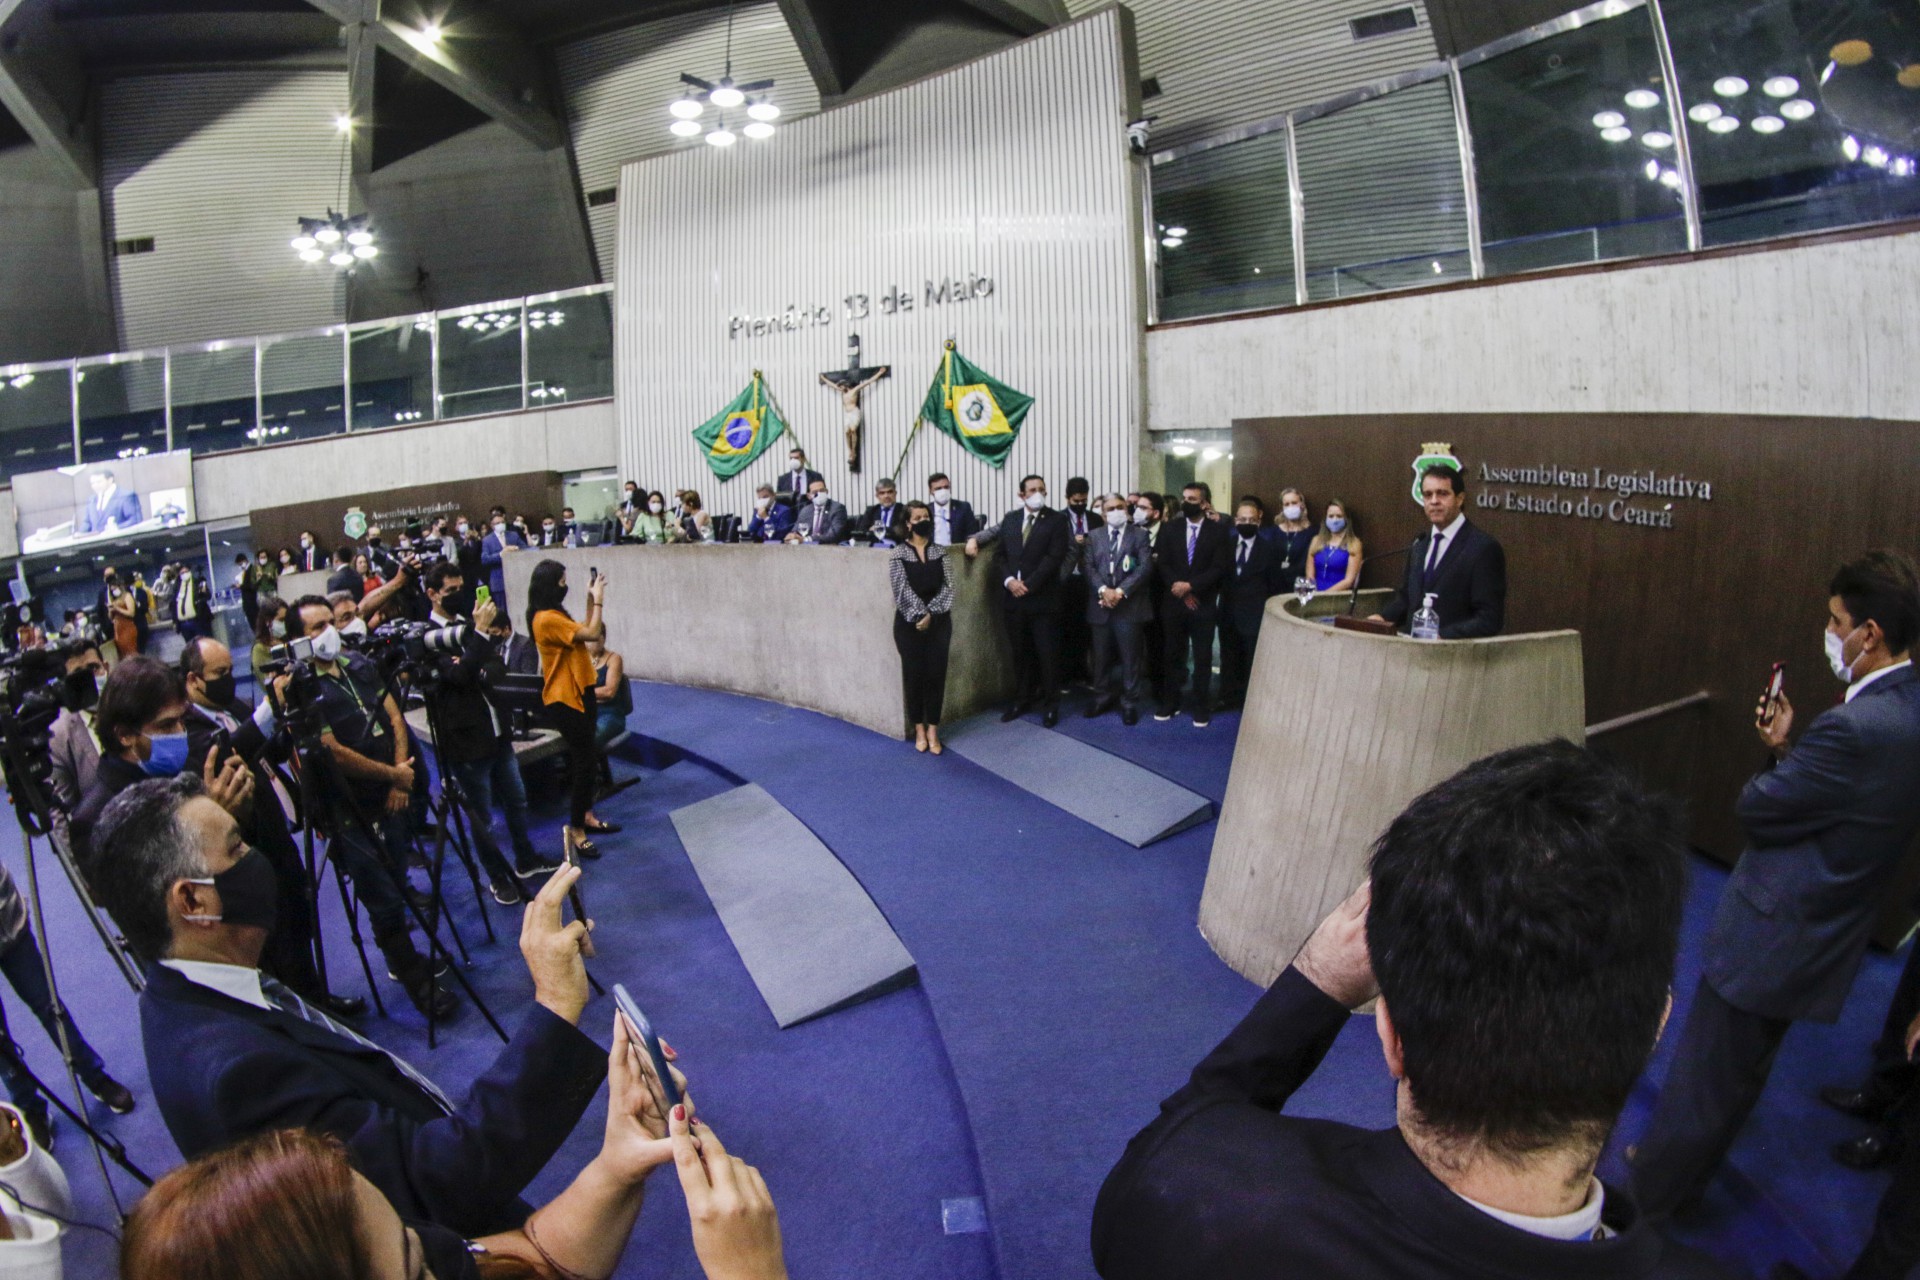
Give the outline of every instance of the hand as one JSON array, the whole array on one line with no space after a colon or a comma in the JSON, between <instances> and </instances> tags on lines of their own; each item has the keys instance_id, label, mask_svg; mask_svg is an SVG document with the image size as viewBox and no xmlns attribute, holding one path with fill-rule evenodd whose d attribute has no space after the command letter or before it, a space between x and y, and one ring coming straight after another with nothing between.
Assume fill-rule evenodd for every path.
<instances>
[{"instance_id":1,"label":"hand","mask_svg":"<svg viewBox=\"0 0 1920 1280\"><path fill-rule=\"evenodd\" d=\"M392 790L411 793L414 781L413 765L408 761L392 766L387 776Z\"/></svg>"},{"instance_id":2,"label":"hand","mask_svg":"<svg viewBox=\"0 0 1920 1280\"><path fill-rule=\"evenodd\" d=\"M712 1128L688 1117L685 1107L675 1107L669 1125L675 1163L688 1206L696 1253L708 1280L786 1280L777 1212L764 1180L756 1169L726 1152Z\"/></svg>"},{"instance_id":3,"label":"hand","mask_svg":"<svg viewBox=\"0 0 1920 1280\"><path fill-rule=\"evenodd\" d=\"M1378 623L1388 622L1383 616L1378 613L1368 615L1367 621Z\"/></svg>"},{"instance_id":4,"label":"hand","mask_svg":"<svg viewBox=\"0 0 1920 1280\"><path fill-rule=\"evenodd\" d=\"M1177 599L1186 600L1191 594L1192 589L1190 584L1185 582L1174 582L1169 589L1171 594Z\"/></svg>"},{"instance_id":5,"label":"hand","mask_svg":"<svg viewBox=\"0 0 1920 1280\"><path fill-rule=\"evenodd\" d=\"M588 590L588 600L595 605L603 605L605 597L608 579L605 575L601 575L590 584Z\"/></svg>"},{"instance_id":6,"label":"hand","mask_svg":"<svg viewBox=\"0 0 1920 1280\"><path fill-rule=\"evenodd\" d=\"M615 1011L613 1045L609 1058L609 1105L603 1145L598 1158L618 1180L629 1186L638 1184L657 1167L675 1158L668 1131L664 1095L648 1053L629 1033L625 1018ZM685 1077L675 1068L670 1067L689 1113L693 1103L685 1088Z\"/></svg>"},{"instance_id":7,"label":"hand","mask_svg":"<svg viewBox=\"0 0 1920 1280\"><path fill-rule=\"evenodd\" d=\"M1784 689L1774 701L1774 715L1770 723L1763 723L1766 710L1766 701L1764 694L1757 706L1755 727L1762 740L1771 752L1777 757L1785 754L1793 718L1793 709Z\"/></svg>"},{"instance_id":8,"label":"hand","mask_svg":"<svg viewBox=\"0 0 1920 1280\"><path fill-rule=\"evenodd\" d=\"M398 814L406 811L411 801L411 789L395 788L390 790L385 800L384 809L387 814Z\"/></svg>"},{"instance_id":9,"label":"hand","mask_svg":"<svg viewBox=\"0 0 1920 1280\"><path fill-rule=\"evenodd\" d=\"M929 629L932 615L929 613L921 616L915 624L916 630L925 631Z\"/></svg>"},{"instance_id":10,"label":"hand","mask_svg":"<svg viewBox=\"0 0 1920 1280\"><path fill-rule=\"evenodd\" d=\"M964 551L966 556L971 559L977 557L979 550L979 545L977 537L970 537L965 544Z\"/></svg>"},{"instance_id":11,"label":"hand","mask_svg":"<svg viewBox=\"0 0 1920 1280\"><path fill-rule=\"evenodd\" d=\"M230 814L237 818L242 817L249 804L253 793L254 780L250 770L238 754L229 751L216 767L215 753L210 751L203 769L203 780L206 786L206 794Z\"/></svg>"},{"instance_id":12,"label":"hand","mask_svg":"<svg viewBox=\"0 0 1920 1280\"><path fill-rule=\"evenodd\" d=\"M571 1024L576 1024L590 992L582 952L592 923L578 920L563 925L560 907L583 873L577 865L568 864L555 871L523 914L520 947L535 986L535 1000Z\"/></svg>"},{"instance_id":13,"label":"hand","mask_svg":"<svg viewBox=\"0 0 1920 1280\"><path fill-rule=\"evenodd\" d=\"M476 603L473 610L473 624L482 631L490 630L492 624L498 616L498 605L490 598Z\"/></svg>"},{"instance_id":14,"label":"hand","mask_svg":"<svg viewBox=\"0 0 1920 1280\"><path fill-rule=\"evenodd\" d=\"M1379 993L1367 948L1366 925L1370 899L1370 880L1366 881L1318 925L1291 964L1323 992L1346 1008L1355 1009Z\"/></svg>"},{"instance_id":15,"label":"hand","mask_svg":"<svg viewBox=\"0 0 1920 1280\"><path fill-rule=\"evenodd\" d=\"M1010 594L1017 598L1026 597L1030 592L1022 579L1013 578L1007 584Z\"/></svg>"},{"instance_id":16,"label":"hand","mask_svg":"<svg viewBox=\"0 0 1920 1280\"><path fill-rule=\"evenodd\" d=\"M1907 1056L1910 1060L1914 1057L1917 1047L1920 1047L1920 1015L1916 1017L1907 1029L1905 1037L1905 1049Z\"/></svg>"},{"instance_id":17,"label":"hand","mask_svg":"<svg viewBox=\"0 0 1920 1280\"><path fill-rule=\"evenodd\" d=\"M1197 612L1200 607L1200 603L1198 597L1189 593L1181 598L1186 608L1190 611Z\"/></svg>"},{"instance_id":18,"label":"hand","mask_svg":"<svg viewBox=\"0 0 1920 1280\"><path fill-rule=\"evenodd\" d=\"M271 685L275 699L284 704L285 695L293 677L287 673L282 673L271 680Z\"/></svg>"}]
</instances>

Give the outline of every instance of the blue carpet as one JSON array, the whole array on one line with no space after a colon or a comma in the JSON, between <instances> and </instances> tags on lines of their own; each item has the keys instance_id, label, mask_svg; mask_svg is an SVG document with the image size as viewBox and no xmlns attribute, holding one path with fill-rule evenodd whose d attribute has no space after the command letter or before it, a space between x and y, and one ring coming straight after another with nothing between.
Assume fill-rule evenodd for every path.
<instances>
[{"instance_id":1,"label":"blue carpet","mask_svg":"<svg viewBox=\"0 0 1920 1280\"><path fill-rule=\"evenodd\" d=\"M779 1202L793 1273L811 1277L1089 1277L1087 1230L1094 1193L1123 1145L1258 994L1210 953L1193 924L1214 827L1210 823L1137 851L951 754L938 758L819 715L725 694L640 684L633 727L688 754L600 809L627 827L587 877L602 981L624 980L684 1058L696 1098L735 1150L762 1167ZM923 983L784 1032L776 1029L707 900L665 815L741 780L758 782L813 830L859 878L919 962ZM1818 1106L1814 1087L1860 1074L1898 970L1898 957L1871 956L1838 1027L1795 1027L1766 1095L1710 1199L1715 1211L1694 1238L1752 1274L1787 1256L1830 1276L1862 1241L1885 1178L1848 1173L1826 1159L1825 1148L1862 1127ZM46 894L60 974L85 1031L144 1101L134 1115L102 1121L155 1173L178 1159L147 1096L133 1005L55 872ZM1114 716L1084 722L1071 703L1059 729L1218 800L1224 791L1238 717L1224 713L1202 731L1183 719L1125 729ZM1392 1090L1368 1019L1354 1018L1291 1111L1374 1126L1392 1123ZM410 1008L366 1028L452 1086L472 1076L498 1044L468 1009L432 1053ZM656 1180L621 1276L698 1276L671 1175ZM476 949L475 979L503 1018L527 998L529 983L513 949L511 913L494 909L500 944ZM1681 1026L1698 972L1700 940L1725 875L1700 862L1690 898L1673 1028ZM58 1150L91 1221L111 1221L89 1154L68 1132ZM534 1190L554 1192L598 1145L598 1103ZM1637 1136L1666 1063L1664 1049L1629 1109L1611 1152ZM7 991L9 1014L36 1070L52 1070L47 1042ZM70 1275L112 1275L106 1241L70 1245ZM360 990L342 943L329 954L338 987ZM480 937L476 908L463 889L455 903L470 943ZM539 840L557 844L559 812L537 805ZM603 999L589 1007L589 1028L604 1041L611 1013ZM7 834L3 856L19 874L18 834ZM344 937L329 901L329 942ZM559 794L534 780L535 797Z\"/></svg>"}]
</instances>

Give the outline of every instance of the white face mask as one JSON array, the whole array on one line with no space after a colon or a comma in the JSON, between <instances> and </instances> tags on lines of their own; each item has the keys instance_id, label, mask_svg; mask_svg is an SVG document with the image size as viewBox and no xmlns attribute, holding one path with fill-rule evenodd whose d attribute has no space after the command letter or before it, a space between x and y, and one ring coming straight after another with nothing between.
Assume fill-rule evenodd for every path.
<instances>
[{"instance_id":1,"label":"white face mask","mask_svg":"<svg viewBox=\"0 0 1920 1280\"><path fill-rule=\"evenodd\" d=\"M1283 518L1289 522L1297 522L1302 518L1303 508L1297 504L1291 504L1284 507L1282 512Z\"/></svg>"},{"instance_id":2,"label":"white face mask","mask_svg":"<svg viewBox=\"0 0 1920 1280\"><path fill-rule=\"evenodd\" d=\"M824 491L811 495L811 501L814 506L819 507L824 507L829 499Z\"/></svg>"},{"instance_id":3,"label":"white face mask","mask_svg":"<svg viewBox=\"0 0 1920 1280\"><path fill-rule=\"evenodd\" d=\"M1148 523L1150 518L1150 513L1147 508L1137 507L1133 509L1132 518L1133 524L1144 525Z\"/></svg>"},{"instance_id":4,"label":"white face mask","mask_svg":"<svg viewBox=\"0 0 1920 1280\"><path fill-rule=\"evenodd\" d=\"M755 505L756 509L764 511L770 506L771 498L763 496L756 498Z\"/></svg>"},{"instance_id":5,"label":"white face mask","mask_svg":"<svg viewBox=\"0 0 1920 1280\"><path fill-rule=\"evenodd\" d=\"M1844 655L1846 642L1860 629L1856 628L1844 635L1838 635L1830 630L1824 631L1823 636L1826 655L1834 675L1843 682L1852 683L1852 664L1846 663Z\"/></svg>"},{"instance_id":6,"label":"white face mask","mask_svg":"<svg viewBox=\"0 0 1920 1280\"><path fill-rule=\"evenodd\" d=\"M1046 496L1044 492L1036 492L1027 495L1024 499L1024 506L1031 511L1038 511L1046 506Z\"/></svg>"},{"instance_id":7,"label":"white face mask","mask_svg":"<svg viewBox=\"0 0 1920 1280\"><path fill-rule=\"evenodd\" d=\"M464 537L469 533L470 529L469 523L461 522L456 527L458 535Z\"/></svg>"},{"instance_id":8,"label":"white face mask","mask_svg":"<svg viewBox=\"0 0 1920 1280\"><path fill-rule=\"evenodd\" d=\"M312 648L315 659L324 663L330 663L338 660L342 647L340 634L330 623L323 632L313 638Z\"/></svg>"},{"instance_id":9,"label":"white face mask","mask_svg":"<svg viewBox=\"0 0 1920 1280\"><path fill-rule=\"evenodd\" d=\"M1128 523L1129 517L1127 511L1120 509L1113 509L1105 513L1105 520L1107 525L1116 531L1122 528Z\"/></svg>"},{"instance_id":10,"label":"white face mask","mask_svg":"<svg viewBox=\"0 0 1920 1280\"><path fill-rule=\"evenodd\" d=\"M936 504L944 506L950 503L951 499L951 491L948 489L935 489L932 493L933 500Z\"/></svg>"},{"instance_id":11,"label":"white face mask","mask_svg":"<svg viewBox=\"0 0 1920 1280\"><path fill-rule=\"evenodd\" d=\"M341 636L364 636L368 634L367 622L363 619L356 617L339 629Z\"/></svg>"},{"instance_id":12,"label":"white face mask","mask_svg":"<svg viewBox=\"0 0 1920 1280\"><path fill-rule=\"evenodd\" d=\"M662 501L651 501L648 508L651 513L658 514L663 511L664 505Z\"/></svg>"}]
</instances>

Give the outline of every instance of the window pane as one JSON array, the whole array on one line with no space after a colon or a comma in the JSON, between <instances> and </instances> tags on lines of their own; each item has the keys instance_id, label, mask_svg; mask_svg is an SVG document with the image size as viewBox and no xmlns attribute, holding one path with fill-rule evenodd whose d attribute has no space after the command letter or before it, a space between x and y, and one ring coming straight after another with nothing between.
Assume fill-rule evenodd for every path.
<instances>
[{"instance_id":1,"label":"window pane","mask_svg":"<svg viewBox=\"0 0 1920 1280\"><path fill-rule=\"evenodd\" d=\"M261 378L263 426L271 439L302 439L340 433L345 429L344 348L341 333L333 332L262 341Z\"/></svg>"},{"instance_id":2,"label":"window pane","mask_svg":"<svg viewBox=\"0 0 1920 1280\"><path fill-rule=\"evenodd\" d=\"M517 302L500 306L486 306L440 315L440 417L451 418L522 409L521 305Z\"/></svg>"},{"instance_id":3,"label":"window pane","mask_svg":"<svg viewBox=\"0 0 1920 1280\"><path fill-rule=\"evenodd\" d=\"M1692 0L1664 11L1687 115L1706 244L1721 244L1920 215L1920 180L1913 175L1920 152L1920 70L1920 28L1911 0L1862 0L1846 5L1755 3L1750 0Z\"/></svg>"},{"instance_id":4,"label":"window pane","mask_svg":"<svg viewBox=\"0 0 1920 1280\"><path fill-rule=\"evenodd\" d=\"M0 369L0 474L10 479L14 475L74 464L70 373L67 368L39 369L13 367Z\"/></svg>"},{"instance_id":5,"label":"window pane","mask_svg":"<svg viewBox=\"0 0 1920 1280\"><path fill-rule=\"evenodd\" d=\"M526 309L529 408L613 395L611 296L603 293L549 300L529 299Z\"/></svg>"},{"instance_id":6,"label":"window pane","mask_svg":"<svg viewBox=\"0 0 1920 1280\"><path fill-rule=\"evenodd\" d=\"M155 355L126 359L116 363L82 364L77 369L82 462L95 462L144 452L163 453L167 448L164 403L164 357Z\"/></svg>"},{"instance_id":7,"label":"window pane","mask_svg":"<svg viewBox=\"0 0 1920 1280\"><path fill-rule=\"evenodd\" d=\"M250 342L216 349L171 352L175 437L180 447L204 453L244 448L257 438L255 419L254 348Z\"/></svg>"},{"instance_id":8,"label":"window pane","mask_svg":"<svg viewBox=\"0 0 1920 1280\"><path fill-rule=\"evenodd\" d=\"M385 427L425 419L432 412L432 318L428 315L351 330L352 427L358 429Z\"/></svg>"},{"instance_id":9,"label":"window pane","mask_svg":"<svg viewBox=\"0 0 1920 1280\"><path fill-rule=\"evenodd\" d=\"M1159 318L1167 320L1250 309L1292 305L1296 301L1284 129L1173 160L1152 170L1154 213L1160 237Z\"/></svg>"},{"instance_id":10,"label":"window pane","mask_svg":"<svg viewBox=\"0 0 1920 1280\"><path fill-rule=\"evenodd\" d=\"M1473 140L1486 272L1489 276L1569 264L1685 250L1686 234L1668 93L1662 79L1649 11L1643 8L1531 44L1461 71Z\"/></svg>"}]
</instances>

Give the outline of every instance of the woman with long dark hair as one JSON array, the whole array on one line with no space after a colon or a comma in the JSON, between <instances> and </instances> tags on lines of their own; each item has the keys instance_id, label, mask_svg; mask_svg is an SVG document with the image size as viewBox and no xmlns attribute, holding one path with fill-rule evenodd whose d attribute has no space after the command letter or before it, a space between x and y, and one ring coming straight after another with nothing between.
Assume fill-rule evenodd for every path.
<instances>
[{"instance_id":1,"label":"woman with long dark hair","mask_svg":"<svg viewBox=\"0 0 1920 1280\"><path fill-rule=\"evenodd\" d=\"M534 568L529 582L527 620L540 657L546 714L569 748L570 810L565 835L567 852L586 858L597 858L600 852L589 835L614 833L619 828L599 822L590 811L598 779L598 751L595 732L597 710L594 689L598 678L586 642L604 639L603 605L607 579L598 576L588 585L585 621L576 622L563 606L568 589L565 565L553 560L543 560Z\"/></svg>"},{"instance_id":2,"label":"woman with long dark hair","mask_svg":"<svg viewBox=\"0 0 1920 1280\"><path fill-rule=\"evenodd\" d=\"M952 628L950 615L954 591L954 562L933 539L934 527L930 508L922 501L906 503L907 537L891 554L889 565L890 582L897 609L892 632L901 659L907 717L914 725L916 751L944 754L938 731L942 712Z\"/></svg>"}]
</instances>

